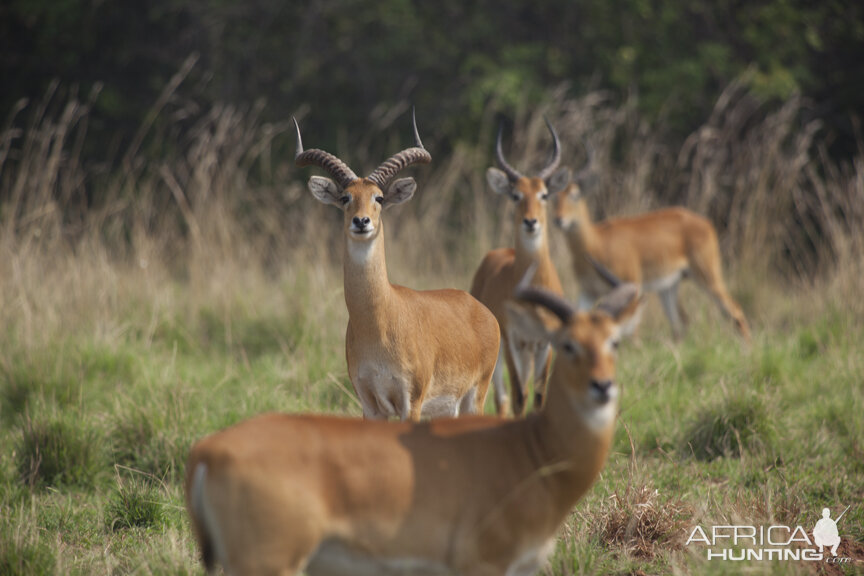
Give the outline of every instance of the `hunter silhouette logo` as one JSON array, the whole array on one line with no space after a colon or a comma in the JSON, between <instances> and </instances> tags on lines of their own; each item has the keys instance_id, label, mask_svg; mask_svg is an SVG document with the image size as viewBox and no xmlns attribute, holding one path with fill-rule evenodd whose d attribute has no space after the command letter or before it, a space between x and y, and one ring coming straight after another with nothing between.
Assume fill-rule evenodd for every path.
<instances>
[{"instance_id":1,"label":"hunter silhouette logo","mask_svg":"<svg viewBox=\"0 0 864 576\"><path fill-rule=\"evenodd\" d=\"M706 545L707 560L742 561L783 560L814 561L836 564L844 564L852 562L852 558L838 558L837 553L841 540L838 529L838 524L851 506L847 507L836 519L831 519L831 510L825 507L822 511L822 517L812 529L812 539L801 525L793 527L782 525L759 526L745 525L718 525L707 528L697 525L692 531L684 546L700 543ZM830 551L831 557L825 553L826 546Z\"/></svg>"},{"instance_id":2,"label":"hunter silhouette logo","mask_svg":"<svg viewBox=\"0 0 864 576\"><path fill-rule=\"evenodd\" d=\"M813 536L814 542L819 548L820 554L825 546L830 547L831 555L837 557L837 549L841 541L838 530L837 524L843 516L849 510L850 506L847 506L846 510L835 520L830 519L830 509L824 508L822 512L822 517L813 529Z\"/></svg>"}]
</instances>

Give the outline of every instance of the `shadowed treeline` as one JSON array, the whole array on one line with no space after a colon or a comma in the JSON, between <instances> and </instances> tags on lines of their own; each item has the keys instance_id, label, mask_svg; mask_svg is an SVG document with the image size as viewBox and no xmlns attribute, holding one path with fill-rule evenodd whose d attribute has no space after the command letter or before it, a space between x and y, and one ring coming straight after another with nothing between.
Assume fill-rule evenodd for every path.
<instances>
[{"instance_id":1,"label":"shadowed treeline","mask_svg":"<svg viewBox=\"0 0 864 576\"><path fill-rule=\"evenodd\" d=\"M859 55L864 51L864 9L859 3L770 0L757 3L619 0L555 0L531 3L485 0L468 4L457 0L430 3L399 0L253 0L248 2L158 0L146 3L71 0L63 2L5 2L0 8L0 110L8 110L18 98L39 99L53 80L87 94L97 84L103 92L94 105L91 129L99 138L87 142L85 157L104 158L120 138L128 142L165 86L191 55L198 59L183 87L167 104L173 115L157 122L156 130L184 131L198 114L219 102L242 106L264 100L266 121L282 121L304 109L313 112L303 126L328 146L368 144L362 133L390 128L404 100L416 104L426 125L427 143L448 151L473 138L491 111L513 115L542 103L550 86L567 85L568 98L604 89L618 106L637 93L634 103L648 122L661 120L675 146L704 121L724 87L748 71L748 88L761 102L775 105L799 93L810 103L799 111L803 118L822 120L837 158L855 155L853 116L862 114ZM144 150L149 154L175 150L159 138ZM375 155L384 154L372 140Z\"/></svg>"}]
</instances>

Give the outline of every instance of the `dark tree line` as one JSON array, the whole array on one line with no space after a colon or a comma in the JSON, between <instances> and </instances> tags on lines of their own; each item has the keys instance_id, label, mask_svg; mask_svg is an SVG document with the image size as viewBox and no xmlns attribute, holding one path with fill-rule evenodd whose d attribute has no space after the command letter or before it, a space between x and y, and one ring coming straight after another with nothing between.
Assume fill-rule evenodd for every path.
<instances>
[{"instance_id":1,"label":"dark tree line","mask_svg":"<svg viewBox=\"0 0 864 576\"><path fill-rule=\"evenodd\" d=\"M149 0L5 0L0 6L0 109L7 111L22 96L37 101L54 78L85 95L93 84L102 83L91 130L104 132L106 144L117 134L131 135L169 81L191 54L199 55L195 66L174 99L177 115L217 101L246 105L264 99L267 118L283 121L298 111L311 111L303 126L320 134L321 147L336 142L341 128L358 134L368 128L371 117L386 123L388 108L410 101L421 109L425 133L445 144L473 136L489 103L505 115L540 102L549 89L565 83L574 95L590 89L606 89L621 98L636 91L641 111L650 119L661 119L681 136L705 119L722 88L746 71L754 93L768 104L800 91L814 103L810 113L824 119L839 155L854 149L852 118L864 111L864 4L850 0L535 0L531 2L442 0L435 2L412 0L243 0Z\"/></svg>"}]
</instances>

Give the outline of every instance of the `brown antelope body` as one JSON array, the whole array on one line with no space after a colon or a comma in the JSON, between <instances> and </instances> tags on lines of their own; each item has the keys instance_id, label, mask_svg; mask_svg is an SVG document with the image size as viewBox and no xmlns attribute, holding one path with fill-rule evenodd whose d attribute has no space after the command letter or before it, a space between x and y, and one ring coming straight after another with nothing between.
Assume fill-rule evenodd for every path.
<instances>
[{"instance_id":1,"label":"brown antelope body","mask_svg":"<svg viewBox=\"0 0 864 576\"><path fill-rule=\"evenodd\" d=\"M315 149L304 151L297 127L297 166L316 165L328 171L336 180L314 176L309 180L309 189L320 202L337 206L344 211L344 292L349 318L346 334L346 353L349 377L360 399L365 418L378 419L394 416L417 421L422 417L453 416L481 411L495 364L499 340L498 327L494 316L468 293L458 290L417 291L390 283L386 268L382 210L409 200L417 188L413 178L401 178L389 185L395 174L412 163L428 163L432 159L420 142L415 120L414 129L416 145L393 156L365 178L358 178L341 160L326 152Z\"/></svg>"},{"instance_id":2,"label":"brown antelope body","mask_svg":"<svg viewBox=\"0 0 864 576\"><path fill-rule=\"evenodd\" d=\"M609 291L609 284L599 276L586 257L592 258L607 268L623 281L636 284L645 292L657 292L676 340L683 335L687 319L678 297L679 282L686 277L691 278L712 296L724 314L732 318L741 336L748 341L750 337L748 322L740 308L728 293L723 279L720 253L716 231L708 220L685 208L677 207L645 213L637 216L610 219L596 223L592 221L577 178L555 196L555 224L565 232L575 272L580 284L580 307L584 308ZM639 316L637 312L628 331L635 329Z\"/></svg>"},{"instance_id":3,"label":"brown antelope body","mask_svg":"<svg viewBox=\"0 0 864 576\"><path fill-rule=\"evenodd\" d=\"M484 258L474 276L470 292L493 312L500 326L501 342L497 364L492 378L498 415L506 415L510 408L510 397L504 385L504 364L508 370L513 398L512 407L514 415L521 415L525 408L528 381L533 379L535 388L535 408L542 404L551 358L548 342L527 337L509 324L505 303L511 300L514 288L530 266L537 265L532 285L544 288L558 295L563 294L561 283L550 256L546 210L548 195L567 183L568 171L557 169L561 156L559 139L552 126L547 122L554 145L551 162L534 177L524 176L508 164L503 154L501 139L503 131L499 130L496 147L497 160L502 169L491 167L487 170L487 180L493 191L514 201L516 205L514 218L515 248L501 248L490 251Z\"/></svg>"},{"instance_id":4,"label":"brown antelope body","mask_svg":"<svg viewBox=\"0 0 864 576\"><path fill-rule=\"evenodd\" d=\"M193 447L187 465L186 496L193 527L207 570L219 563L230 576L289 575L304 571L311 576L343 574L370 575L403 574L485 576L534 574L554 546L554 535L578 499L590 488L605 463L613 436L618 390L614 382L618 322L633 311L636 289L631 285L615 291L594 312L577 312L557 296L531 288L523 290L525 300L549 306L560 320L551 333L533 311L514 308L512 322L551 341L557 352L548 401L542 411L516 421L482 416L417 423L374 422L327 416L273 414L261 416L205 438Z\"/></svg>"}]
</instances>

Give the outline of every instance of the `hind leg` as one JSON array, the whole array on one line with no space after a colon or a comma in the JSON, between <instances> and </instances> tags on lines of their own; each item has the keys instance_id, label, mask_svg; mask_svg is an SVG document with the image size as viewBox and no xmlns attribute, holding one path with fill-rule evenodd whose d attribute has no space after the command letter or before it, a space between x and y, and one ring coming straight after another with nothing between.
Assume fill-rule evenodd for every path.
<instances>
[{"instance_id":1,"label":"hind leg","mask_svg":"<svg viewBox=\"0 0 864 576\"><path fill-rule=\"evenodd\" d=\"M738 305L728 294L721 280L705 287L715 300L720 308L724 315L732 319L738 332L745 341L749 343L751 338L749 326L748 322L742 311Z\"/></svg>"},{"instance_id":2,"label":"hind leg","mask_svg":"<svg viewBox=\"0 0 864 576\"><path fill-rule=\"evenodd\" d=\"M677 304L678 314L685 332L685 334L687 330L689 325L689 316L687 313L685 308L683 307L679 297Z\"/></svg>"},{"instance_id":3,"label":"hind leg","mask_svg":"<svg viewBox=\"0 0 864 576\"><path fill-rule=\"evenodd\" d=\"M721 266L720 251L715 232L711 228L706 230L701 242L695 242L690 255L690 267L694 280L714 298L723 313L728 317L732 318L740 335L746 342L750 342L750 332L747 320L737 303L729 296L724 283Z\"/></svg>"},{"instance_id":4,"label":"hind leg","mask_svg":"<svg viewBox=\"0 0 864 576\"><path fill-rule=\"evenodd\" d=\"M679 284L677 282L670 287L658 292L658 296L664 309L664 312L671 326L673 337L676 341L680 341L684 333L684 324L680 316L680 303L678 297L678 288Z\"/></svg>"}]
</instances>

